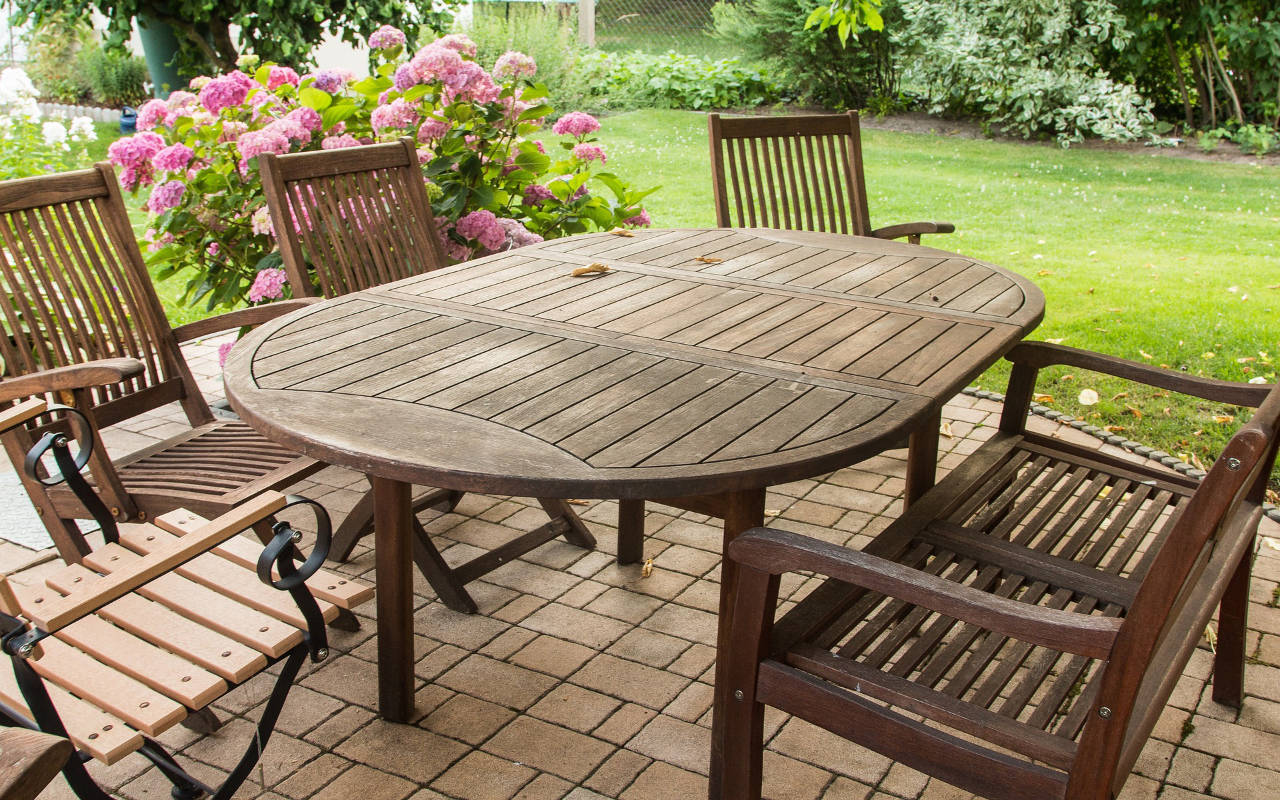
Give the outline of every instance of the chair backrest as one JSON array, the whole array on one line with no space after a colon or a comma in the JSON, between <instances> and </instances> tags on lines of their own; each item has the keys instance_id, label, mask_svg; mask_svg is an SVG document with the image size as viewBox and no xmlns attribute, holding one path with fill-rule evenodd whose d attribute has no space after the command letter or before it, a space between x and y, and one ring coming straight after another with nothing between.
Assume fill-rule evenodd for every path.
<instances>
[{"instance_id":1,"label":"chair backrest","mask_svg":"<svg viewBox=\"0 0 1280 800\"><path fill-rule=\"evenodd\" d=\"M858 113L850 111L844 114L770 117L721 117L717 114L709 115L709 132L717 222L720 227L760 227L869 235L871 230L863 170Z\"/></svg>"},{"instance_id":2,"label":"chair backrest","mask_svg":"<svg viewBox=\"0 0 1280 800\"><path fill-rule=\"evenodd\" d=\"M1257 524L1280 437L1280 386L1272 390L1249 422L1232 438L1178 517L1168 519L1157 556L1152 559L1115 642L1094 705L1123 712L1091 715L1082 734L1073 779L1087 780L1086 776L1119 760L1119 775L1127 775L1182 670L1169 668L1170 664L1181 664L1194 647L1241 559L1250 558Z\"/></svg>"},{"instance_id":3,"label":"chair backrest","mask_svg":"<svg viewBox=\"0 0 1280 800\"><path fill-rule=\"evenodd\" d=\"M179 399L194 426L213 419L181 354L142 258L113 169L103 162L91 169L0 183L0 307L4 328L0 341L4 377L11 378L99 359L129 357L143 362L145 371L123 383L92 389L90 410L101 428Z\"/></svg>"},{"instance_id":4,"label":"chair backrest","mask_svg":"<svg viewBox=\"0 0 1280 800\"><path fill-rule=\"evenodd\" d=\"M393 143L282 155L264 154L258 158L268 207L294 295L334 297L436 269L447 264L437 234L413 139L405 138Z\"/></svg>"}]
</instances>

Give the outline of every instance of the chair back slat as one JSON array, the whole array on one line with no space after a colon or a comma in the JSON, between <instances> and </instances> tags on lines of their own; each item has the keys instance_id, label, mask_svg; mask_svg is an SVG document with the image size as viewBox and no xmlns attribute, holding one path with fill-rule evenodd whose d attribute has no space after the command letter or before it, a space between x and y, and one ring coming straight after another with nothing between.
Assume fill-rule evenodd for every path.
<instances>
[{"instance_id":1,"label":"chair back slat","mask_svg":"<svg viewBox=\"0 0 1280 800\"><path fill-rule=\"evenodd\" d=\"M718 226L756 226L868 235L871 230L866 201L857 113L851 112L841 115L820 115L765 118L722 118L712 113L709 121Z\"/></svg>"},{"instance_id":2,"label":"chair back slat","mask_svg":"<svg viewBox=\"0 0 1280 800\"><path fill-rule=\"evenodd\" d=\"M345 149L260 157L265 194L294 295L334 297L430 271L446 265L412 139L399 142Z\"/></svg>"},{"instance_id":3,"label":"chair back slat","mask_svg":"<svg viewBox=\"0 0 1280 800\"><path fill-rule=\"evenodd\" d=\"M90 394L95 407L128 398L136 413L194 392L194 381L183 365L135 241L111 166L103 164L95 168L58 176L7 182L0 190L0 315L5 330L0 342L4 376L9 377L101 359L127 357L142 361L145 371L123 383L93 389ZM174 380L186 385L186 392L173 390Z\"/></svg>"}]
</instances>

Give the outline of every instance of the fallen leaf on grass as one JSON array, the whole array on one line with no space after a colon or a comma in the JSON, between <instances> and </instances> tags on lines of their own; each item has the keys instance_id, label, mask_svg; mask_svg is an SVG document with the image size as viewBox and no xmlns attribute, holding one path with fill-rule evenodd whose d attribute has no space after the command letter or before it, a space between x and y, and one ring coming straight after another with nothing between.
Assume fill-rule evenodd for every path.
<instances>
[{"instance_id":1,"label":"fallen leaf on grass","mask_svg":"<svg viewBox=\"0 0 1280 800\"><path fill-rule=\"evenodd\" d=\"M1121 392L1112 396L1111 401L1113 402L1117 400L1122 399L1127 397L1127 392Z\"/></svg>"},{"instance_id":2,"label":"fallen leaf on grass","mask_svg":"<svg viewBox=\"0 0 1280 800\"><path fill-rule=\"evenodd\" d=\"M1147 360L1150 360L1154 358L1154 356L1140 349L1139 353L1141 357Z\"/></svg>"},{"instance_id":3,"label":"fallen leaf on grass","mask_svg":"<svg viewBox=\"0 0 1280 800\"><path fill-rule=\"evenodd\" d=\"M649 578L653 573L654 567L652 558L647 558L642 566L641 573L641 578Z\"/></svg>"},{"instance_id":4,"label":"fallen leaf on grass","mask_svg":"<svg viewBox=\"0 0 1280 800\"><path fill-rule=\"evenodd\" d=\"M1116 425L1108 425L1103 428L1108 432L1113 433L1119 433L1124 431L1126 429L1122 426Z\"/></svg>"},{"instance_id":5,"label":"fallen leaf on grass","mask_svg":"<svg viewBox=\"0 0 1280 800\"><path fill-rule=\"evenodd\" d=\"M569 274L573 277L578 277L591 276L597 274L605 274L612 271L609 267L601 263L593 263L585 267L576 268Z\"/></svg>"},{"instance_id":6,"label":"fallen leaf on grass","mask_svg":"<svg viewBox=\"0 0 1280 800\"><path fill-rule=\"evenodd\" d=\"M1224 414L1220 415L1216 415L1212 417L1213 421L1220 424L1226 424L1231 423L1234 419L1234 415L1229 415Z\"/></svg>"},{"instance_id":7,"label":"fallen leaf on grass","mask_svg":"<svg viewBox=\"0 0 1280 800\"><path fill-rule=\"evenodd\" d=\"M1099 396L1095 390L1091 389L1084 389L1079 393L1078 402L1082 405L1089 406L1097 404L1099 401Z\"/></svg>"},{"instance_id":8,"label":"fallen leaf on grass","mask_svg":"<svg viewBox=\"0 0 1280 800\"><path fill-rule=\"evenodd\" d=\"M1063 374L1059 380L1065 382L1071 382L1075 379L1073 374Z\"/></svg>"},{"instance_id":9,"label":"fallen leaf on grass","mask_svg":"<svg viewBox=\"0 0 1280 800\"><path fill-rule=\"evenodd\" d=\"M1055 401L1053 395L1047 394L1037 394L1033 396L1034 401L1044 404L1051 404Z\"/></svg>"},{"instance_id":10,"label":"fallen leaf on grass","mask_svg":"<svg viewBox=\"0 0 1280 800\"><path fill-rule=\"evenodd\" d=\"M1273 285L1269 285L1265 287L1265 288L1273 290L1280 289L1280 284L1275 284Z\"/></svg>"},{"instance_id":11,"label":"fallen leaf on grass","mask_svg":"<svg viewBox=\"0 0 1280 800\"><path fill-rule=\"evenodd\" d=\"M1173 415L1172 410L1169 406L1162 409L1162 415L1166 417L1172 417Z\"/></svg>"},{"instance_id":12,"label":"fallen leaf on grass","mask_svg":"<svg viewBox=\"0 0 1280 800\"><path fill-rule=\"evenodd\" d=\"M722 258L705 256L700 256L695 258L695 260L704 263L711 264L720 263L724 260Z\"/></svg>"},{"instance_id":13,"label":"fallen leaf on grass","mask_svg":"<svg viewBox=\"0 0 1280 800\"><path fill-rule=\"evenodd\" d=\"M1094 293L1095 289L1091 287L1086 290L1086 294L1091 295Z\"/></svg>"},{"instance_id":14,"label":"fallen leaf on grass","mask_svg":"<svg viewBox=\"0 0 1280 800\"><path fill-rule=\"evenodd\" d=\"M1047 276L1051 276L1054 274L1051 270L1045 269L1040 269L1036 274L1037 276L1042 277Z\"/></svg>"},{"instance_id":15,"label":"fallen leaf on grass","mask_svg":"<svg viewBox=\"0 0 1280 800\"><path fill-rule=\"evenodd\" d=\"M1049 338L1044 341L1051 344L1061 344L1064 340L1064 338Z\"/></svg>"},{"instance_id":16,"label":"fallen leaf on grass","mask_svg":"<svg viewBox=\"0 0 1280 800\"><path fill-rule=\"evenodd\" d=\"M1126 410L1130 412L1135 418L1141 419L1143 416L1142 412L1133 405L1126 406Z\"/></svg>"},{"instance_id":17,"label":"fallen leaf on grass","mask_svg":"<svg viewBox=\"0 0 1280 800\"><path fill-rule=\"evenodd\" d=\"M1096 332L1103 333L1109 333L1108 329L1097 327L1096 326L1093 330Z\"/></svg>"},{"instance_id":18,"label":"fallen leaf on grass","mask_svg":"<svg viewBox=\"0 0 1280 800\"><path fill-rule=\"evenodd\" d=\"M1196 454L1191 454L1191 464L1201 471L1207 471L1207 469L1203 463Z\"/></svg>"},{"instance_id":19,"label":"fallen leaf on grass","mask_svg":"<svg viewBox=\"0 0 1280 800\"><path fill-rule=\"evenodd\" d=\"M1207 351L1201 354L1202 359L1211 359L1217 356L1213 351Z\"/></svg>"},{"instance_id":20,"label":"fallen leaf on grass","mask_svg":"<svg viewBox=\"0 0 1280 800\"><path fill-rule=\"evenodd\" d=\"M954 434L952 430L949 422L941 422L939 430L939 434L949 439L954 438Z\"/></svg>"},{"instance_id":21,"label":"fallen leaf on grass","mask_svg":"<svg viewBox=\"0 0 1280 800\"><path fill-rule=\"evenodd\" d=\"M1268 502L1274 505L1280 505L1280 493L1273 489L1266 489L1266 498Z\"/></svg>"}]
</instances>

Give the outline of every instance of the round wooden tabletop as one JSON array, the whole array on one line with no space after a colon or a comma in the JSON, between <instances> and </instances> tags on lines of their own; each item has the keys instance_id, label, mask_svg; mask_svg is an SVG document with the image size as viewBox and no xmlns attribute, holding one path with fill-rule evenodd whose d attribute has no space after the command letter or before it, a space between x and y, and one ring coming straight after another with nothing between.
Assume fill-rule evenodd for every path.
<instances>
[{"instance_id":1,"label":"round wooden tabletop","mask_svg":"<svg viewBox=\"0 0 1280 800\"><path fill-rule=\"evenodd\" d=\"M598 234L551 240L317 304L259 327L234 348L224 371L228 398L241 417L269 438L319 459L385 478L438 487L524 496L658 498L756 488L820 474L858 461L894 445L1040 322L1044 297L1030 281L988 263L901 242L794 231L711 229ZM574 270L597 264L609 270L574 277Z\"/></svg>"}]
</instances>

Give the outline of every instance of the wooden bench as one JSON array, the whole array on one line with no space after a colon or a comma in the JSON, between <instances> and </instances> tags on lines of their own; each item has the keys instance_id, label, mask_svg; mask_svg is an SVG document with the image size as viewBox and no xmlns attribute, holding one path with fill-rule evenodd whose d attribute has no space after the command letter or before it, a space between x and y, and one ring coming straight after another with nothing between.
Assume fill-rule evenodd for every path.
<instances>
[{"instance_id":1,"label":"wooden bench","mask_svg":"<svg viewBox=\"0 0 1280 800\"><path fill-rule=\"evenodd\" d=\"M204 733L217 724L209 703L273 664L283 663L249 749L222 789L228 798L248 774L269 738L291 684L306 657L318 662L328 655L325 625L372 596L372 589L320 568L328 548L329 522L323 510L308 501L269 491L210 521L181 509L155 518L151 524L117 524L80 475L64 434L47 434L32 452L30 475L41 453L57 463L49 482L66 481L102 525L105 542L77 563L46 564L0 579L0 620L13 669L0 669L0 712L9 723L67 737L84 753L68 761L62 771L81 798L104 797L82 766L89 756L109 765L136 751L149 759L174 783L174 797L196 797L212 790L182 771L152 738L181 722ZM276 523L267 549L237 534L299 503L313 505L317 520L317 541L305 563L295 564L300 535L285 523ZM47 410L43 400L33 400L0 413L0 430L19 425Z\"/></svg>"},{"instance_id":2,"label":"wooden bench","mask_svg":"<svg viewBox=\"0 0 1280 800\"><path fill-rule=\"evenodd\" d=\"M999 431L861 552L778 530L754 529L731 543L728 555L740 565L729 642L721 649L728 709L714 725L711 797L760 798L763 706L769 704L963 789L991 798L1108 798L1118 794L1212 615L1219 608L1213 698L1236 707L1242 702L1249 575L1266 486L1276 455L1280 388L1209 381L1068 348L1027 342L1009 353L1014 366ZM1210 400L1260 408L1230 441L1203 481L1027 431L1025 423L1037 372L1052 363L1107 373ZM797 570L829 577L775 623L780 575Z\"/></svg>"}]
</instances>

